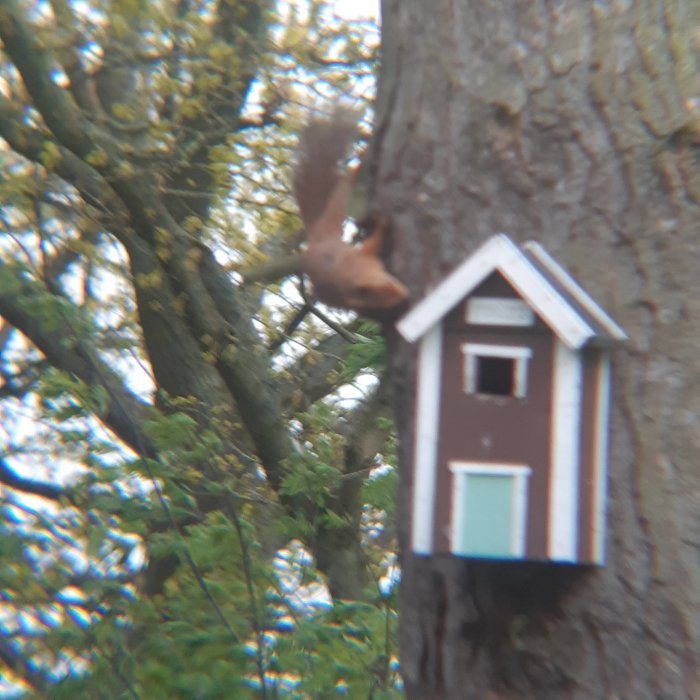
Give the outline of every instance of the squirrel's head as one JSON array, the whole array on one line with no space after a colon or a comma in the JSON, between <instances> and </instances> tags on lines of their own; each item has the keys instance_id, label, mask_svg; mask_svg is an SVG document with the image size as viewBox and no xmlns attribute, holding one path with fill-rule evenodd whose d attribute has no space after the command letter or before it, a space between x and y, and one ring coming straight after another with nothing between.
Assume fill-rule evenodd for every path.
<instances>
[{"instance_id":1,"label":"squirrel's head","mask_svg":"<svg viewBox=\"0 0 700 700\"><path fill-rule=\"evenodd\" d=\"M318 244L310 244L303 254L303 267L313 284L316 296L323 302L331 306L355 310L364 315L373 316L372 311L387 310L396 306L408 297L408 289L397 279L386 270L381 260L363 247L351 247L336 239L327 239Z\"/></svg>"},{"instance_id":2,"label":"squirrel's head","mask_svg":"<svg viewBox=\"0 0 700 700\"><path fill-rule=\"evenodd\" d=\"M366 256L358 256L358 264L351 270L347 270L348 274L343 274L344 282L344 300L347 307L362 313L373 310L385 310L393 308L405 300L409 293L407 288L384 268L383 263L377 258Z\"/></svg>"}]
</instances>

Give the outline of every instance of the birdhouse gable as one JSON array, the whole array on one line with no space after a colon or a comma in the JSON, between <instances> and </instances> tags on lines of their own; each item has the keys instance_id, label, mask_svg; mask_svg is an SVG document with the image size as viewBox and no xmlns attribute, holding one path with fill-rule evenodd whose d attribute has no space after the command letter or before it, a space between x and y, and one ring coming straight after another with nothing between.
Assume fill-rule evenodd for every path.
<instances>
[{"instance_id":1,"label":"birdhouse gable","mask_svg":"<svg viewBox=\"0 0 700 700\"><path fill-rule=\"evenodd\" d=\"M505 299L476 296L468 300L466 314L468 323L521 326L533 325L536 313L565 344L575 351L594 338L602 342L626 339L624 332L560 265L550 257L538 243L530 242L519 248L506 234L496 234L481 246L398 322L397 327L402 336L411 343L421 337L492 274L497 271L512 287L521 299Z\"/></svg>"}]
</instances>

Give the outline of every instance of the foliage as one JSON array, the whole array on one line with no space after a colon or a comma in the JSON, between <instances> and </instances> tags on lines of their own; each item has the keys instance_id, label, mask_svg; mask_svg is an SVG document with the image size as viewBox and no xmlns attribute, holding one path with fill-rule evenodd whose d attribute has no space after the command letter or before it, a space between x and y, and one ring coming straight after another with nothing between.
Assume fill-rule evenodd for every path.
<instances>
[{"instance_id":1,"label":"foliage","mask_svg":"<svg viewBox=\"0 0 700 700\"><path fill-rule=\"evenodd\" d=\"M12 0L0 7L3 68L0 95L0 392L0 610L1 697L74 698L398 698L395 631L392 443L381 382L383 351L377 328L323 311L346 330L341 336L310 312L299 296L295 267L255 284L243 281L250 271L296 251L298 224L288 186L295 135L309 105L342 97L363 103L372 89L377 37L371 22L338 20L324 0L294 3L237 2L27 2Z\"/></svg>"}]
</instances>

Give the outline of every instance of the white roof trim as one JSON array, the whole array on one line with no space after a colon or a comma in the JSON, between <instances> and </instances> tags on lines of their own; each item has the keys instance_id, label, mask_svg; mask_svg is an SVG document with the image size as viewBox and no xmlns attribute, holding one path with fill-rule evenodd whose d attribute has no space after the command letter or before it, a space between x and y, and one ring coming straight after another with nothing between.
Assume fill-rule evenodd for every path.
<instances>
[{"instance_id":1,"label":"white roof trim","mask_svg":"<svg viewBox=\"0 0 700 700\"><path fill-rule=\"evenodd\" d=\"M464 288L478 286L495 268L499 258L516 246L503 234L497 234L488 240L471 255L397 323L397 328L403 337L411 343L419 338L446 313L458 303L469 291Z\"/></svg>"},{"instance_id":2,"label":"white roof trim","mask_svg":"<svg viewBox=\"0 0 700 700\"><path fill-rule=\"evenodd\" d=\"M512 260L502 261L497 265L497 269L564 343L572 349L578 349L589 339L595 335L595 331L541 274L519 250L513 246L517 254Z\"/></svg>"},{"instance_id":3,"label":"white roof trim","mask_svg":"<svg viewBox=\"0 0 700 700\"><path fill-rule=\"evenodd\" d=\"M623 341L628 339L627 334L606 312L538 242L529 241L522 246L536 257L538 261L544 265L550 273L561 285L600 325L616 340Z\"/></svg>"},{"instance_id":4,"label":"white roof trim","mask_svg":"<svg viewBox=\"0 0 700 700\"><path fill-rule=\"evenodd\" d=\"M493 235L398 322L397 327L402 336L411 343L423 335L459 302L494 271L499 271L533 309L537 314L541 316L559 338L571 349L578 349L588 340L595 335L595 331L537 269L504 233Z\"/></svg>"}]
</instances>

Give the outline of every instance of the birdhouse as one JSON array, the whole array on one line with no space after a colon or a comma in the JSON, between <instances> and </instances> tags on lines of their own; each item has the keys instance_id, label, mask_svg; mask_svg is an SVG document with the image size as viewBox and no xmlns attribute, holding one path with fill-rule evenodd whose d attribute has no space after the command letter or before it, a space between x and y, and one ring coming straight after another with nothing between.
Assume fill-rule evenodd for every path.
<instances>
[{"instance_id":1,"label":"birdhouse","mask_svg":"<svg viewBox=\"0 0 700 700\"><path fill-rule=\"evenodd\" d=\"M398 330L408 342L419 342L412 512L412 547L417 554L450 553L460 556L501 559L535 559L562 562L603 564L604 557L611 347L627 338L625 332L537 242L517 246L503 233L491 237L397 323Z\"/></svg>"}]
</instances>

